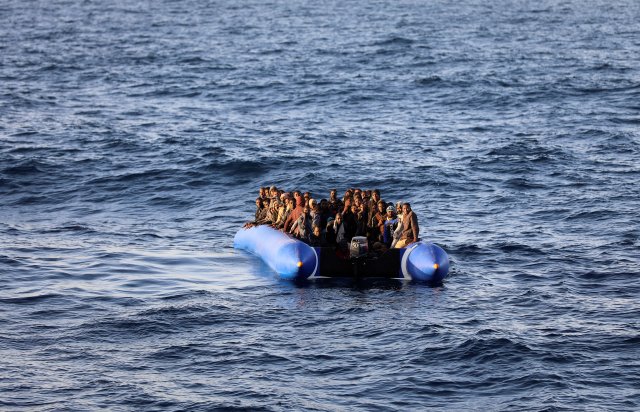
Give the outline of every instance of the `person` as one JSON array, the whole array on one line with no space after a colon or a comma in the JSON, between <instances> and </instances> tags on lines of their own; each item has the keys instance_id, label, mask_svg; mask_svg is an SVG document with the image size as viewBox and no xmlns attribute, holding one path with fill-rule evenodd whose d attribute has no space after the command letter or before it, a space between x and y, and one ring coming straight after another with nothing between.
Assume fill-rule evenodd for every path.
<instances>
[{"instance_id":1,"label":"person","mask_svg":"<svg viewBox=\"0 0 640 412\"><path fill-rule=\"evenodd\" d=\"M382 241L383 236L384 232L385 214L386 203L380 199L376 205L376 209L371 218L369 222L369 237L371 242L378 242Z\"/></svg>"},{"instance_id":2,"label":"person","mask_svg":"<svg viewBox=\"0 0 640 412\"><path fill-rule=\"evenodd\" d=\"M313 247L326 247L327 245L324 235L322 233L320 226L315 225L313 226L312 227L312 232L309 238L309 245Z\"/></svg>"},{"instance_id":3,"label":"person","mask_svg":"<svg viewBox=\"0 0 640 412\"><path fill-rule=\"evenodd\" d=\"M299 217L293 224L290 230L290 233L306 243L308 243L312 228L311 225L311 220L309 212L309 206L303 208L303 213Z\"/></svg>"},{"instance_id":4,"label":"person","mask_svg":"<svg viewBox=\"0 0 640 412\"><path fill-rule=\"evenodd\" d=\"M382 243L388 248L390 247L393 241L393 233L397 227L398 223L398 219L395 215L395 209L393 205L389 205L386 209L386 218L384 223Z\"/></svg>"},{"instance_id":5,"label":"person","mask_svg":"<svg viewBox=\"0 0 640 412\"><path fill-rule=\"evenodd\" d=\"M396 208L397 217L400 219L402 219L402 208L403 202L399 201L396 203L395 210Z\"/></svg>"},{"instance_id":6,"label":"person","mask_svg":"<svg viewBox=\"0 0 640 412\"><path fill-rule=\"evenodd\" d=\"M416 214L412 211L410 203L404 203L402 207L403 207L403 216L402 220L403 224L402 233L399 240L394 247L401 248L406 247L412 243L419 241L419 231L418 220Z\"/></svg>"},{"instance_id":7,"label":"person","mask_svg":"<svg viewBox=\"0 0 640 412\"><path fill-rule=\"evenodd\" d=\"M356 209L355 213L356 227L355 236L362 236L367 237L369 232L368 217L368 213L366 207L364 203L359 203L357 206L355 203L352 207Z\"/></svg>"},{"instance_id":8,"label":"person","mask_svg":"<svg viewBox=\"0 0 640 412\"><path fill-rule=\"evenodd\" d=\"M347 243L350 243L352 238L354 237L357 229L357 210L355 204L351 204L350 209L346 211L342 214L342 221L345 231L345 238ZM336 230L337 235L338 237L338 233Z\"/></svg>"},{"instance_id":9,"label":"person","mask_svg":"<svg viewBox=\"0 0 640 412\"><path fill-rule=\"evenodd\" d=\"M289 233L292 225L300 216L304 211L304 200L299 190L293 192L295 205L294 208L289 215L283 227L285 233Z\"/></svg>"},{"instance_id":10,"label":"person","mask_svg":"<svg viewBox=\"0 0 640 412\"><path fill-rule=\"evenodd\" d=\"M346 193L344 198L342 202L343 208L341 212L343 214L351 210L351 207L353 203L353 200L349 191L346 191L349 193Z\"/></svg>"},{"instance_id":11,"label":"person","mask_svg":"<svg viewBox=\"0 0 640 412\"><path fill-rule=\"evenodd\" d=\"M269 205L267 214L265 218L262 222L262 224L272 224L277 221L279 209L280 207L280 203L277 197L278 196L275 196L271 198Z\"/></svg>"},{"instance_id":12,"label":"person","mask_svg":"<svg viewBox=\"0 0 640 412\"><path fill-rule=\"evenodd\" d=\"M320 207L316 200L314 199L310 199L309 202L309 207L312 227L315 225L321 227L321 212Z\"/></svg>"},{"instance_id":13,"label":"person","mask_svg":"<svg viewBox=\"0 0 640 412\"><path fill-rule=\"evenodd\" d=\"M361 203L362 205L362 200L361 196L357 195L356 197L354 194L353 201L353 205L355 205L357 210L359 210Z\"/></svg>"},{"instance_id":14,"label":"person","mask_svg":"<svg viewBox=\"0 0 640 412\"><path fill-rule=\"evenodd\" d=\"M331 213L332 216L335 216L335 214L343 210L343 206L341 203L340 199L337 198L337 190L335 189L331 189L330 191L330 195L328 203L329 203L329 209Z\"/></svg>"},{"instance_id":15,"label":"person","mask_svg":"<svg viewBox=\"0 0 640 412\"><path fill-rule=\"evenodd\" d=\"M366 191L362 191L361 194L361 202L364 203L368 211L371 211L371 208L372 206L370 201L370 197L371 196L367 195Z\"/></svg>"},{"instance_id":16,"label":"person","mask_svg":"<svg viewBox=\"0 0 640 412\"><path fill-rule=\"evenodd\" d=\"M266 207L264 207L264 203L263 198L259 197L255 199L256 210L254 216L254 220L250 222L246 222L243 227L248 228L258 225L260 220L263 219L268 211Z\"/></svg>"},{"instance_id":17,"label":"person","mask_svg":"<svg viewBox=\"0 0 640 412\"><path fill-rule=\"evenodd\" d=\"M263 200L261 197L257 197L255 201L256 209L254 217L254 221L258 221L263 208Z\"/></svg>"},{"instance_id":18,"label":"person","mask_svg":"<svg viewBox=\"0 0 640 412\"><path fill-rule=\"evenodd\" d=\"M327 223L328 218L333 216L335 215L331 213L327 199L321 199L320 204L319 202L320 216L320 226L321 228L325 228ZM326 230L322 230L323 233Z\"/></svg>"},{"instance_id":19,"label":"person","mask_svg":"<svg viewBox=\"0 0 640 412\"><path fill-rule=\"evenodd\" d=\"M336 220L332 217L327 218L327 223L325 229L325 240L328 246L335 246L336 244L336 233L334 225L334 220ZM337 219L337 214L336 217Z\"/></svg>"},{"instance_id":20,"label":"person","mask_svg":"<svg viewBox=\"0 0 640 412\"><path fill-rule=\"evenodd\" d=\"M398 201L396 204L397 221L395 229L392 233L392 239L391 248L395 248L402 234L403 229L403 225L402 216L403 218L402 210L402 206L403 202Z\"/></svg>"},{"instance_id":21,"label":"person","mask_svg":"<svg viewBox=\"0 0 640 412\"><path fill-rule=\"evenodd\" d=\"M374 215L377 207L377 203L381 200L380 193L379 189L375 189L371 192L371 196L369 200L370 207L371 209L370 210L374 212Z\"/></svg>"},{"instance_id":22,"label":"person","mask_svg":"<svg viewBox=\"0 0 640 412\"><path fill-rule=\"evenodd\" d=\"M348 245L351 239L348 235L347 230L347 225L343 221L343 217L341 213L337 213L334 222L334 231L336 235L336 243L339 248L343 250L348 250Z\"/></svg>"},{"instance_id":23,"label":"person","mask_svg":"<svg viewBox=\"0 0 640 412\"><path fill-rule=\"evenodd\" d=\"M293 199L287 194L283 194L281 198L282 200L281 205L278 211L278 215L276 220L272 226L277 229L282 229L286 220L293 209L292 202L293 204Z\"/></svg>"}]
</instances>

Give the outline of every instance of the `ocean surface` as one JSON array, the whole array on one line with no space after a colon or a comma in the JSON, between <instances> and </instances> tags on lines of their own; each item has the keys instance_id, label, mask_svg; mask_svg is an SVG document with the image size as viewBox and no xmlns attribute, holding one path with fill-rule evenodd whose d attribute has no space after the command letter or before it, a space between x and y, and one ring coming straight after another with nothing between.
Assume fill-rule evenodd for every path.
<instances>
[{"instance_id":1,"label":"ocean surface","mask_svg":"<svg viewBox=\"0 0 640 412\"><path fill-rule=\"evenodd\" d=\"M640 407L640 4L637 0L497 1L465 0L275 1L34 1L0 0L0 410L90 410L405 411L428 410L563 411L638 411ZM444 247L452 261L451 274L439 288L399 281L316 281L302 286L279 280L259 259L232 248L233 235L252 215L259 186L272 184L326 198L330 188L379 188L385 201L410 201L419 218L423 237Z\"/></svg>"}]
</instances>

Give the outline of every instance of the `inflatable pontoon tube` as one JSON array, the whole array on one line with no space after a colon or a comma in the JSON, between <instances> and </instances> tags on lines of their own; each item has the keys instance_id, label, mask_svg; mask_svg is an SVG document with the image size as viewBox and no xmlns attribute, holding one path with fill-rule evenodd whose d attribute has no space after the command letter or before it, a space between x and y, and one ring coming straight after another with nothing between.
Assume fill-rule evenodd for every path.
<instances>
[{"instance_id":1,"label":"inflatable pontoon tube","mask_svg":"<svg viewBox=\"0 0 640 412\"><path fill-rule=\"evenodd\" d=\"M327 262L345 262L336 256L333 248L314 248L281 232L270 227L262 225L238 230L234 240L234 248L243 249L258 256L284 279L293 280L303 280L313 276L331 277L354 275L352 265L348 265L346 270L343 265L332 265ZM384 260L389 267L383 267L385 277L396 278L401 278L439 284L449 272L449 259L445 251L435 244L421 241L409 245L407 248L397 249L396 258ZM374 265L380 265L381 260L374 259L367 262ZM378 269L375 276L383 275ZM320 268L320 263L323 258L325 263ZM334 273L336 266L338 271Z\"/></svg>"},{"instance_id":2,"label":"inflatable pontoon tube","mask_svg":"<svg viewBox=\"0 0 640 412\"><path fill-rule=\"evenodd\" d=\"M234 240L234 247L245 250L257 255L285 280L303 280L315 274L318 268L318 257L314 249L308 245L268 226L263 225L239 230L236 234Z\"/></svg>"},{"instance_id":3,"label":"inflatable pontoon tube","mask_svg":"<svg viewBox=\"0 0 640 412\"><path fill-rule=\"evenodd\" d=\"M444 250L435 244L419 241L408 246L402 255L401 264L401 272L404 278L433 283L439 283L445 278L449 270L449 260L448 256Z\"/></svg>"}]
</instances>

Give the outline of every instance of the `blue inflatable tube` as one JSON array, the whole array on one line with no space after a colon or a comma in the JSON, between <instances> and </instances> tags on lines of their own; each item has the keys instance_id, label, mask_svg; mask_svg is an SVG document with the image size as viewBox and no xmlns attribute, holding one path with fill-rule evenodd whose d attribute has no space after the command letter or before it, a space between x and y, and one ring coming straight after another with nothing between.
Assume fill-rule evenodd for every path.
<instances>
[{"instance_id":1,"label":"blue inflatable tube","mask_svg":"<svg viewBox=\"0 0 640 412\"><path fill-rule=\"evenodd\" d=\"M318 268L319 259L314 249L308 245L268 226L261 225L246 229L240 229L234 237L234 248L242 249L257 255L285 280L303 280L315 275Z\"/></svg>"},{"instance_id":2,"label":"blue inflatable tube","mask_svg":"<svg viewBox=\"0 0 640 412\"><path fill-rule=\"evenodd\" d=\"M338 260L333 249L329 248L314 248L271 227L262 225L238 230L234 240L234 247L248 251L258 256L277 273L281 278L291 280L302 280L314 277L332 277L353 275L353 269L348 260ZM387 252L391 254L391 258L368 261L374 265L382 265L385 277L422 281L432 283L439 283L447 276L449 269L449 259L445 251L435 244L421 241L412 244L405 248ZM342 273L335 273L335 268L339 268ZM380 274L380 269L375 272Z\"/></svg>"},{"instance_id":3,"label":"blue inflatable tube","mask_svg":"<svg viewBox=\"0 0 640 412\"><path fill-rule=\"evenodd\" d=\"M449 260L448 256L444 250L435 244L421 241L409 245L404 251L401 260L401 272L404 278L422 281L432 283L439 283L447 276L449 269Z\"/></svg>"}]
</instances>

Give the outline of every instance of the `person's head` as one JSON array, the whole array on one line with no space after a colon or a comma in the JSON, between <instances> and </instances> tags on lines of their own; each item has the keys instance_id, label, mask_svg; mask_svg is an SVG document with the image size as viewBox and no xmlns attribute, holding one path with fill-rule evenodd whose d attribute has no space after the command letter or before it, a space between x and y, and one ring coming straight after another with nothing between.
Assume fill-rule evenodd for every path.
<instances>
[{"instance_id":1,"label":"person's head","mask_svg":"<svg viewBox=\"0 0 640 412\"><path fill-rule=\"evenodd\" d=\"M391 205L386 208L386 213L387 217L392 218L394 216L395 212L395 208Z\"/></svg>"},{"instance_id":2,"label":"person's head","mask_svg":"<svg viewBox=\"0 0 640 412\"><path fill-rule=\"evenodd\" d=\"M294 206L301 205L303 204L303 199L300 191L295 191L293 192L294 202Z\"/></svg>"},{"instance_id":3,"label":"person's head","mask_svg":"<svg viewBox=\"0 0 640 412\"><path fill-rule=\"evenodd\" d=\"M278 193L278 188L277 190L276 186L271 186L269 190L269 193L270 197L276 197Z\"/></svg>"},{"instance_id":4,"label":"person's head","mask_svg":"<svg viewBox=\"0 0 640 412\"><path fill-rule=\"evenodd\" d=\"M360 197L361 195L361 190L358 188L357 188L353 191L353 195L356 196Z\"/></svg>"},{"instance_id":5,"label":"person's head","mask_svg":"<svg viewBox=\"0 0 640 412\"><path fill-rule=\"evenodd\" d=\"M395 208L398 213L401 213L402 212L402 208L403 202L399 201L397 203L396 201L396 206Z\"/></svg>"},{"instance_id":6,"label":"person's head","mask_svg":"<svg viewBox=\"0 0 640 412\"><path fill-rule=\"evenodd\" d=\"M305 200L306 198L307 200L311 198L311 196L310 192L304 192L303 196Z\"/></svg>"},{"instance_id":7,"label":"person's head","mask_svg":"<svg viewBox=\"0 0 640 412\"><path fill-rule=\"evenodd\" d=\"M355 206L360 206L360 205L362 202L360 197L359 196L355 196L353 201Z\"/></svg>"},{"instance_id":8,"label":"person's head","mask_svg":"<svg viewBox=\"0 0 640 412\"><path fill-rule=\"evenodd\" d=\"M378 189L374 189L372 192L372 197L377 203L380 199L380 191Z\"/></svg>"},{"instance_id":9,"label":"person's head","mask_svg":"<svg viewBox=\"0 0 640 412\"><path fill-rule=\"evenodd\" d=\"M402 208L403 214L406 214L412 211L410 203L407 202L402 205Z\"/></svg>"},{"instance_id":10,"label":"person's head","mask_svg":"<svg viewBox=\"0 0 640 412\"><path fill-rule=\"evenodd\" d=\"M317 225L313 225L313 232L314 236L319 237L321 233L321 230L319 226Z\"/></svg>"},{"instance_id":11,"label":"person's head","mask_svg":"<svg viewBox=\"0 0 640 412\"><path fill-rule=\"evenodd\" d=\"M327 229L328 227L333 225L335 219L333 217L329 217L327 220Z\"/></svg>"},{"instance_id":12,"label":"person's head","mask_svg":"<svg viewBox=\"0 0 640 412\"><path fill-rule=\"evenodd\" d=\"M259 190L259 196L264 198L265 197L267 196L267 187L261 187Z\"/></svg>"},{"instance_id":13,"label":"person's head","mask_svg":"<svg viewBox=\"0 0 640 412\"><path fill-rule=\"evenodd\" d=\"M356 214L359 208L355 203L353 204L352 204L350 209L351 211L351 213Z\"/></svg>"},{"instance_id":14,"label":"person's head","mask_svg":"<svg viewBox=\"0 0 640 412\"><path fill-rule=\"evenodd\" d=\"M330 192L330 199L332 200L336 200L337 196L337 190L335 189L331 189Z\"/></svg>"},{"instance_id":15,"label":"person's head","mask_svg":"<svg viewBox=\"0 0 640 412\"><path fill-rule=\"evenodd\" d=\"M382 201L378 201L377 206L379 212L381 213L385 213L386 205L386 203Z\"/></svg>"},{"instance_id":16,"label":"person's head","mask_svg":"<svg viewBox=\"0 0 640 412\"><path fill-rule=\"evenodd\" d=\"M255 201L256 207L261 208L262 206L262 200L259 196Z\"/></svg>"},{"instance_id":17,"label":"person's head","mask_svg":"<svg viewBox=\"0 0 640 412\"><path fill-rule=\"evenodd\" d=\"M321 210L324 211L328 210L329 205L327 199L321 199L320 203L319 205Z\"/></svg>"},{"instance_id":18,"label":"person's head","mask_svg":"<svg viewBox=\"0 0 640 412\"><path fill-rule=\"evenodd\" d=\"M317 205L317 201L314 199L309 199L309 203L308 205L310 209L315 209Z\"/></svg>"},{"instance_id":19,"label":"person's head","mask_svg":"<svg viewBox=\"0 0 640 412\"><path fill-rule=\"evenodd\" d=\"M305 214L309 214L310 210L309 206L305 206L303 210L304 210L304 214L307 215Z\"/></svg>"},{"instance_id":20,"label":"person's head","mask_svg":"<svg viewBox=\"0 0 640 412\"><path fill-rule=\"evenodd\" d=\"M342 223L342 213L337 213L335 217L335 224L338 225Z\"/></svg>"}]
</instances>

